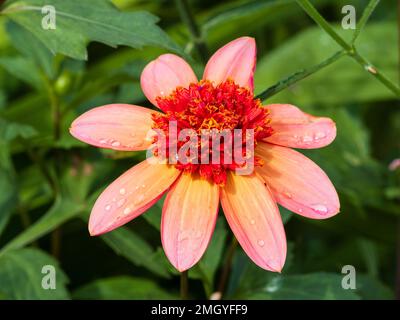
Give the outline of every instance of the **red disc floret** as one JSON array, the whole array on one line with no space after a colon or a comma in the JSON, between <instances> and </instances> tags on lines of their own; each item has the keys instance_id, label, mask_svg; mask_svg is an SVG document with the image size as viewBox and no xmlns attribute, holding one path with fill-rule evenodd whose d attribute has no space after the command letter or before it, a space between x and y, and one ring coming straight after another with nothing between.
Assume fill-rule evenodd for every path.
<instances>
[{"instance_id":1,"label":"red disc floret","mask_svg":"<svg viewBox=\"0 0 400 320\"><path fill-rule=\"evenodd\" d=\"M235 160L234 153L239 152L247 159L252 159L254 165L261 165L261 161L246 149L246 139L249 139L246 129L251 129L253 142L255 148L256 142L269 136L273 133L270 122L268 109L262 106L260 99L254 99L252 92L246 88L238 86L231 79L215 86L211 82L203 80L197 83L192 83L188 88L178 87L168 97L157 97L157 104L165 114L153 113L153 129L164 134L166 139L165 156L170 160L171 146L171 141L174 146L174 150L178 150L189 141L197 141L198 152L195 159L184 161L177 154L175 166L182 171L194 173L198 172L200 176L221 185L226 182L226 170L234 170L245 165ZM224 132L230 132L232 139L224 139L219 136L220 142L219 162L212 161L212 138ZM197 135L196 140L190 140L189 136L182 141L172 138L169 125L173 121L176 125L177 137L183 129L191 129L191 135ZM225 152L233 152L232 161L227 163L224 156ZM204 148L204 137L208 133L209 149ZM155 147L153 151L155 155L160 155L160 147ZM239 140L234 140L234 136L240 134ZM159 140L158 134L154 142Z\"/></svg>"}]
</instances>

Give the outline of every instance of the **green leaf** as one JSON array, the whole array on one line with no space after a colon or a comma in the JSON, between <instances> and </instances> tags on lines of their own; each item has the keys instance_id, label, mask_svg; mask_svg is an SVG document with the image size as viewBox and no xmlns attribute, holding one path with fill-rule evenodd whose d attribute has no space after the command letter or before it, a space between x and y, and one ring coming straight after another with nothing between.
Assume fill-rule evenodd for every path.
<instances>
[{"instance_id":1,"label":"green leaf","mask_svg":"<svg viewBox=\"0 0 400 320\"><path fill-rule=\"evenodd\" d=\"M22 54L28 59L32 60L39 65L50 78L55 78L55 71L53 63L53 57L50 51L33 35L28 31L19 25L11 21L8 21L7 26L7 32L10 38L12 45Z\"/></svg>"},{"instance_id":2,"label":"green leaf","mask_svg":"<svg viewBox=\"0 0 400 320\"><path fill-rule=\"evenodd\" d=\"M393 291L377 279L366 275L357 275L357 285L356 283L357 288L357 292L363 299L370 300L385 300L394 299L394 295Z\"/></svg>"},{"instance_id":3,"label":"green leaf","mask_svg":"<svg viewBox=\"0 0 400 320\"><path fill-rule=\"evenodd\" d=\"M160 257L147 242L125 227L121 227L100 237L116 252L116 253L123 256L135 265L144 267L153 272L159 276L167 278L170 276L167 265L167 262L165 258Z\"/></svg>"},{"instance_id":4,"label":"green leaf","mask_svg":"<svg viewBox=\"0 0 400 320\"><path fill-rule=\"evenodd\" d=\"M275 277L276 273L264 270L253 263L247 255L241 250L237 250L234 256L230 278L227 292L228 298L237 298L242 299L248 295L261 290ZM286 274L291 267L293 259L293 244L289 242L287 248L287 253L285 265L282 274Z\"/></svg>"},{"instance_id":5,"label":"green leaf","mask_svg":"<svg viewBox=\"0 0 400 320\"><path fill-rule=\"evenodd\" d=\"M208 297L210 296L214 287L214 277L220 262L223 255L224 245L226 240L227 234L227 228L225 224L222 219L218 219L211 241L206 250L206 251L200 261L190 270L189 274L190 278L201 279L206 290L206 293Z\"/></svg>"},{"instance_id":6,"label":"green leaf","mask_svg":"<svg viewBox=\"0 0 400 320\"><path fill-rule=\"evenodd\" d=\"M30 243L52 231L60 225L73 217L77 216L84 209L83 205L79 206L77 203L70 200L58 197L53 205L48 212L32 225L13 239L0 250L0 257L4 255L7 251L18 249Z\"/></svg>"},{"instance_id":7,"label":"green leaf","mask_svg":"<svg viewBox=\"0 0 400 320\"><path fill-rule=\"evenodd\" d=\"M2 67L8 72L15 77L27 83L33 87L38 89L42 89L42 84L39 71L35 65L32 61L25 58L16 56L17 57L0 57L0 67Z\"/></svg>"},{"instance_id":8,"label":"green leaf","mask_svg":"<svg viewBox=\"0 0 400 320\"><path fill-rule=\"evenodd\" d=\"M5 121L5 120L0 118L0 139L4 141L9 142L13 140L18 137L25 138L23 139L28 139L33 137L37 135L37 131L31 126L14 122Z\"/></svg>"},{"instance_id":9,"label":"green leaf","mask_svg":"<svg viewBox=\"0 0 400 320\"><path fill-rule=\"evenodd\" d=\"M276 95L266 102L270 103L277 102L292 103L301 107L320 104L342 104L346 102L357 102L374 101L393 98L393 93L369 74L349 57L343 57L338 61L290 87ZM316 26L301 32L258 61L255 77L256 94L292 74L320 63L340 49L332 39ZM382 22L368 24L359 38L358 52L367 58L382 72L392 79L396 78L397 53L391 49L391 43L396 42L396 26L394 22ZM339 28L335 28L340 34L346 32ZM384 54L386 59L381 59Z\"/></svg>"},{"instance_id":10,"label":"green leaf","mask_svg":"<svg viewBox=\"0 0 400 320\"><path fill-rule=\"evenodd\" d=\"M254 1L241 1L241 3L225 3L219 7L213 12L207 15L202 23L202 32L206 35L208 42L218 42L232 36L247 35L257 30L259 30L266 25L272 25L278 23L286 18L299 13L301 9L294 5L294 0L272 0L270 1L260 0Z\"/></svg>"},{"instance_id":11,"label":"green leaf","mask_svg":"<svg viewBox=\"0 0 400 320\"><path fill-rule=\"evenodd\" d=\"M111 46L126 45L135 48L140 48L148 45L161 47L179 53L180 49L156 24L158 18L146 12L122 12L118 10L107 0L66 0L14 0L3 10L4 14L30 32L36 37L53 53L61 53L76 59L87 59L86 45L90 41L97 41ZM46 5L52 5L56 10L55 29L42 29L42 21L47 15L42 13L42 8Z\"/></svg>"},{"instance_id":12,"label":"green leaf","mask_svg":"<svg viewBox=\"0 0 400 320\"><path fill-rule=\"evenodd\" d=\"M258 291L247 295L246 298L251 299L262 299L285 300L355 300L361 298L352 290L344 290L341 285L343 277L342 275L320 272L322 273L316 273L300 275L276 276L266 285Z\"/></svg>"},{"instance_id":13,"label":"green leaf","mask_svg":"<svg viewBox=\"0 0 400 320\"><path fill-rule=\"evenodd\" d=\"M69 295L66 288L67 278L63 272L59 267L57 261L42 251L35 249L22 249L10 252L0 257L0 291L2 295L5 295L6 299L17 300L48 300L69 299ZM42 268L47 265L51 265L55 268L56 284L56 289L44 289L42 286L42 280L46 273L42 273Z\"/></svg>"},{"instance_id":14,"label":"green leaf","mask_svg":"<svg viewBox=\"0 0 400 320\"><path fill-rule=\"evenodd\" d=\"M178 299L177 295L162 289L152 281L140 278L136 278L125 276L118 276L120 277L115 277L97 280L82 287L77 289L73 294L73 299L83 299L112 300L134 300L169 299Z\"/></svg>"},{"instance_id":15,"label":"green leaf","mask_svg":"<svg viewBox=\"0 0 400 320\"><path fill-rule=\"evenodd\" d=\"M1 189L0 196L0 235L1 235L9 220L13 210L16 206L17 202L17 192L16 188L14 175L10 172L9 168L5 168L0 162L0 191ZM0 153L4 153L8 151L4 149L0 142Z\"/></svg>"}]
</instances>

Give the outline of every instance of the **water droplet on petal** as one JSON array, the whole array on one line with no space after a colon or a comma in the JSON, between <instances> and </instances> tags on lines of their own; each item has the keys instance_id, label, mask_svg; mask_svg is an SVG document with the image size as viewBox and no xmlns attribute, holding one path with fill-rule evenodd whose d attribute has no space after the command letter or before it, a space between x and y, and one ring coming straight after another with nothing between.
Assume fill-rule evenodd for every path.
<instances>
[{"instance_id":1,"label":"water droplet on petal","mask_svg":"<svg viewBox=\"0 0 400 320\"><path fill-rule=\"evenodd\" d=\"M284 196L290 199L293 197L292 194L286 191L284 191L283 194Z\"/></svg>"},{"instance_id":2,"label":"water droplet on petal","mask_svg":"<svg viewBox=\"0 0 400 320\"><path fill-rule=\"evenodd\" d=\"M119 192L121 195L125 195L126 191L126 189L125 188L121 188Z\"/></svg>"},{"instance_id":3,"label":"water droplet on petal","mask_svg":"<svg viewBox=\"0 0 400 320\"><path fill-rule=\"evenodd\" d=\"M326 137L326 133L322 132L318 132L315 134L315 138L316 140L321 139Z\"/></svg>"},{"instance_id":4,"label":"water droplet on petal","mask_svg":"<svg viewBox=\"0 0 400 320\"><path fill-rule=\"evenodd\" d=\"M253 225L255 224L255 220L253 219L249 222Z\"/></svg>"},{"instance_id":5,"label":"water droplet on petal","mask_svg":"<svg viewBox=\"0 0 400 320\"><path fill-rule=\"evenodd\" d=\"M302 213L303 211L302 207L301 209L300 207L298 210L299 213Z\"/></svg>"},{"instance_id":6,"label":"water droplet on petal","mask_svg":"<svg viewBox=\"0 0 400 320\"><path fill-rule=\"evenodd\" d=\"M110 211L111 207L111 205L106 205L105 208L106 211Z\"/></svg>"},{"instance_id":7,"label":"water droplet on petal","mask_svg":"<svg viewBox=\"0 0 400 320\"><path fill-rule=\"evenodd\" d=\"M102 139L98 141L100 142L98 143L102 144L106 144L107 143L107 139Z\"/></svg>"},{"instance_id":8,"label":"water droplet on petal","mask_svg":"<svg viewBox=\"0 0 400 320\"><path fill-rule=\"evenodd\" d=\"M328 213L328 209L325 205L319 204L315 205L312 205L311 208L315 211L319 213L325 214Z\"/></svg>"},{"instance_id":9,"label":"water droplet on petal","mask_svg":"<svg viewBox=\"0 0 400 320\"><path fill-rule=\"evenodd\" d=\"M114 147L117 147L121 145L122 144L118 141L114 141L114 143L113 141L111 145Z\"/></svg>"},{"instance_id":10,"label":"water droplet on petal","mask_svg":"<svg viewBox=\"0 0 400 320\"><path fill-rule=\"evenodd\" d=\"M259 240L258 243L259 246L263 247L265 244L266 243L262 240Z\"/></svg>"},{"instance_id":11,"label":"water droplet on petal","mask_svg":"<svg viewBox=\"0 0 400 320\"><path fill-rule=\"evenodd\" d=\"M302 141L305 143L309 143L313 141L313 138L311 136L305 135L304 137L303 135Z\"/></svg>"},{"instance_id":12,"label":"water droplet on petal","mask_svg":"<svg viewBox=\"0 0 400 320\"><path fill-rule=\"evenodd\" d=\"M126 200L123 198L121 199L117 202L117 205L119 209L123 204L124 204Z\"/></svg>"},{"instance_id":13,"label":"water droplet on petal","mask_svg":"<svg viewBox=\"0 0 400 320\"><path fill-rule=\"evenodd\" d=\"M128 207L126 207L123 212L125 215L129 214L131 211L132 210Z\"/></svg>"},{"instance_id":14,"label":"water droplet on petal","mask_svg":"<svg viewBox=\"0 0 400 320\"><path fill-rule=\"evenodd\" d=\"M144 199L144 195L140 194L139 196L138 194L138 197L135 201L135 205L140 204Z\"/></svg>"},{"instance_id":15,"label":"water droplet on petal","mask_svg":"<svg viewBox=\"0 0 400 320\"><path fill-rule=\"evenodd\" d=\"M179 234L178 237L178 241L183 241L188 239L188 235L184 232L183 232Z\"/></svg>"}]
</instances>

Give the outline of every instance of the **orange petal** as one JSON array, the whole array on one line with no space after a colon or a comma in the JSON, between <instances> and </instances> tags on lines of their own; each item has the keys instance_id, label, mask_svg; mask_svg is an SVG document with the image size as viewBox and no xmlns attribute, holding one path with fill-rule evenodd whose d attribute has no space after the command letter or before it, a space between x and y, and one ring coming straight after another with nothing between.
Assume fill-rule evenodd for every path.
<instances>
[{"instance_id":1,"label":"orange petal","mask_svg":"<svg viewBox=\"0 0 400 320\"><path fill-rule=\"evenodd\" d=\"M242 37L228 43L217 51L210 59L207 64L203 75L203 79L213 81L216 85L229 79L232 79L237 84L244 87L248 87L253 92L253 80L256 61L256 44L254 39L249 37Z\"/></svg>"},{"instance_id":2,"label":"orange petal","mask_svg":"<svg viewBox=\"0 0 400 320\"><path fill-rule=\"evenodd\" d=\"M219 202L219 188L216 184L189 174L182 174L167 196L164 204L162 216L161 231L162 242L164 250L169 260L177 270L182 271L187 270L199 261L207 247L213 232L217 218Z\"/></svg>"},{"instance_id":3,"label":"orange petal","mask_svg":"<svg viewBox=\"0 0 400 320\"><path fill-rule=\"evenodd\" d=\"M315 117L303 112L295 106L287 104L273 104L265 106L270 110L271 125L274 130L274 134L264 140L267 142L287 147L309 149L320 148L330 144L336 138L336 125L332 119L324 117Z\"/></svg>"},{"instance_id":4,"label":"orange petal","mask_svg":"<svg viewBox=\"0 0 400 320\"><path fill-rule=\"evenodd\" d=\"M278 203L288 209L294 212L307 217L315 219L323 219L331 217L339 212L340 206L338 196L334 187L324 171L312 161L297 151L284 147L273 145L266 143L259 143L256 148L256 154L260 156L265 162L264 166L255 169L263 178L268 185Z\"/></svg>"},{"instance_id":5,"label":"orange petal","mask_svg":"<svg viewBox=\"0 0 400 320\"><path fill-rule=\"evenodd\" d=\"M148 159L141 162L123 174L104 190L97 200L91 212L89 223L89 231L91 235L99 235L110 231L128 222L138 216L149 208L157 201L176 179L181 172L174 167L158 163L150 163L152 159Z\"/></svg>"},{"instance_id":6,"label":"orange petal","mask_svg":"<svg viewBox=\"0 0 400 320\"><path fill-rule=\"evenodd\" d=\"M163 54L156 59L150 62L144 69L141 75L141 86L144 93L149 100L153 105L157 106L156 98L162 96L167 96L178 87L188 87L190 83L197 83L197 78L189 64L183 59L178 56L171 54Z\"/></svg>"},{"instance_id":7,"label":"orange petal","mask_svg":"<svg viewBox=\"0 0 400 320\"><path fill-rule=\"evenodd\" d=\"M80 116L71 124L70 132L75 138L92 145L99 147L126 151L145 150L152 144L152 136L156 133L151 129L153 122L150 114L156 111L139 106L124 104L111 104L91 109Z\"/></svg>"},{"instance_id":8,"label":"orange petal","mask_svg":"<svg viewBox=\"0 0 400 320\"><path fill-rule=\"evenodd\" d=\"M231 171L228 175L225 187L221 189L221 203L227 220L232 230L243 249L252 260L259 266L264 269L272 271L280 272L283 267L286 256L286 239L282 221L277 205L270 192L265 186L261 178L256 175L246 176L235 175Z\"/></svg>"}]
</instances>

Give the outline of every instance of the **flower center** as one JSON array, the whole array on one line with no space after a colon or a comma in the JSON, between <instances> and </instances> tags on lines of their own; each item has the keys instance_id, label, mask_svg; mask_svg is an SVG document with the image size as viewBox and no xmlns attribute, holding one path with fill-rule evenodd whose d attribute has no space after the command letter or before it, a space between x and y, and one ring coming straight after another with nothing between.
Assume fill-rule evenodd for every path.
<instances>
[{"instance_id":1,"label":"flower center","mask_svg":"<svg viewBox=\"0 0 400 320\"><path fill-rule=\"evenodd\" d=\"M243 170L244 174L251 174L255 165L261 165L261 160L254 156L254 148L258 140L266 138L272 134L272 129L269 125L268 109L262 106L260 99L254 99L253 95L247 88L241 87L230 80L215 86L210 82L203 80L197 83L193 83L187 88L177 87L168 97L158 97L157 102L160 108L166 114L153 114L153 128L157 133L153 154L167 158L168 163L173 164L180 170L193 173L198 172L200 176L221 185L226 182L226 170Z\"/></svg>"}]
</instances>

